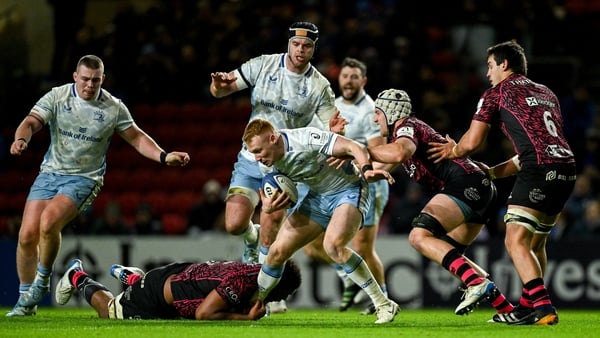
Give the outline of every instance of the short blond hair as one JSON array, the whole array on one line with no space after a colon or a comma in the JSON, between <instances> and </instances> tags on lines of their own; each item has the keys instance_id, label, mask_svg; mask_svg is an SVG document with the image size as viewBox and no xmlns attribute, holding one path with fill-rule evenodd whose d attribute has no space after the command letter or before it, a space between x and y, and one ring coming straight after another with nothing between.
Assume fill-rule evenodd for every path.
<instances>
[{"instance_id":1,"label":"short blond hair","mask_svg":"<svg viewBox=\"0 0 600 338\"><path fill-rule=\"evenodd\" d=\"M274 133L275 132L275 128L272 123L264 119L260 118L256 118L248 123L244 131L242 139L244 143L248 143L252 138L261 134L266 131L270 131Z\"/></svg>"}]
</instances>

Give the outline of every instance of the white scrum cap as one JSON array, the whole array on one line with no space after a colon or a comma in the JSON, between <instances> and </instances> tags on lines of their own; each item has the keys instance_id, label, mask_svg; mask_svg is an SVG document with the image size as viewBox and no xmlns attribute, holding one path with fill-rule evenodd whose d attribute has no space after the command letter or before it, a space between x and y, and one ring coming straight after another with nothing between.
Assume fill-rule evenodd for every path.
<instances>
[{"instance_id":1,"label":"white scrum cap","mask_svg":"<svg viewBox=\"0 0 600 338\"><path fill-rule=\"evenodd\" d=\"M392 125L400 119L410 116L412 112L412 107L410 98L405 91L396 89L387 89L378 94L375 104L376 108L381 110L384 114L389 125Z\"/></svg>"}]
</instances>

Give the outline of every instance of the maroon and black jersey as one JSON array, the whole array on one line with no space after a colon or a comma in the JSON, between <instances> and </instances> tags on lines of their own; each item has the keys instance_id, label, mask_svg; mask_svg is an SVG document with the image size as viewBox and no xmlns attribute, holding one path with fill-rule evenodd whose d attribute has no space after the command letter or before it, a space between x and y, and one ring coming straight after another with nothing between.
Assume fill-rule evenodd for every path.
<instances>
[{"instance_id":1,"label":"maroon and black jersey","mask_svg":"<svg viewBox=\"0 0 600 338\"><path fill-rule=\"evenodd\" d=\"M521 74L512 74L496 86L489 89L482 95L473 119L489 124L498 121L503 132L511 141L520 161L524 165L529 164L574 163L575 159L563 133L563 123L558 99L550 89L543 85L534 82Z\"/></svg>"},{"instance_id":2,"label":"maroon and black jersey","mask_svg":"<svg viewBox=\"0 0 600 338\"><path fill-rule=\"evenodd\" d=\"M258 289L257 280L257 276L261 268L260 264L252 264L233 261L206 261L208 262L191 264L171 278L171 289L174 301L173 306L182 318L194 319L196 308L213 289L234 309L243 309L247 308L251 302L251 298Z\"/></svg>"},{"instance_id":3,"label":"maroon and black jersey","mask_svg":"<svg viewBox=\"0 0 600 338\"><path fill-rule=\"evenodd\" d=\"M431 142L446 143L445 138L426 123L413 116L407 118L399 125L394 130L392 140L394 142L400 138L409 138L416 146L416 150L412 157L401 165L411 178L425 187L435 191L441 191L447 182L453 178L456 179L461 176L477 173L485 177L485 173L473 162L468 158L442 161L436 164L433 160L429 160L427 151Z\"/></svg>"}]
</instances>

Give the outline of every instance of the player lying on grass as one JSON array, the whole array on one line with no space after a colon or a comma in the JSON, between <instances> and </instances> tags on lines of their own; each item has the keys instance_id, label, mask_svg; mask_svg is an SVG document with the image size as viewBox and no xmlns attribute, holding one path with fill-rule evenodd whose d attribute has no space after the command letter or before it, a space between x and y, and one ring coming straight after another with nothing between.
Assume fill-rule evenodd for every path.
<instances>
[{"instance_id":1,"label":"player lying on grass","mask_svg":"<svg viewBox=\"0 0 600 338\"><path fill-rule=\"evenodd\" d=\"M58 283L55 292L55 301L62 306L67 303L76 289L97 312L99 317L115 319L173 319L180 318L202 320L257 320L266 315L265 302L284 300L301 285L301 276L297 265L292 261L287 262L281 282L269 295L264 302L257 300L258 288L256 277L261 268L260 264L231 261L209 261L202 263L173 263L153 269L146 274L139 268L114 265L111 269L111 275L128 285L124 291L115 297L105 286L94 280L83 269L81 260L75 259L70 262L67 270Z\"/></svg>"}]
</instances>

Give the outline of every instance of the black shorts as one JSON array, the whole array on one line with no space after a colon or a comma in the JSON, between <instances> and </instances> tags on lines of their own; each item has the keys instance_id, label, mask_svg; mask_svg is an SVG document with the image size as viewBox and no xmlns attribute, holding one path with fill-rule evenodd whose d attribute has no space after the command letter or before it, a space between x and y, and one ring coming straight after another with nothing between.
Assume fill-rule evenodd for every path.
<instances>
[{"instance_id":1,"label":"black shorts","mask_svg":"<svg viewBox=\"0 0 600 338\"><path fill-rule=\"evenodd\" d=\"M441 192L458 199L470 207L474 214L465 221L470 223L485 224L490 218L493 211L491 207L495 204L497 197L497 191L495 185L486 176L477 174L456 175L452 180L447 182Z\"/></svg>"},{"instance_id":2,"label":"black shorts","mask_svg":"<svg viewBox=\"0 0 600 338\"><path fill-rule=\"evenodd\" d=\"M123 293L118 296L118 301L121 307L122 319L172 319L180 317L175 309L166 303L163 292L165 282L170 275L176 274L184 270L191 263L171 263L171 264L150 270L145 276L132 285L128 287Z\"/></svg>"},{"instance_id":3,"label":"black shorts","mask_svg":"<svg viewBox=\"0 0 600 338\"><path fill-rule=\"evenodd\" d=\"M508 200L508 204L527 207L544 213L549 216L554 216L561 212L574 187L576 176L576 168L575 164L551 164L543 166L537 165L524 165L518 173L516 180Z\"/></svg>"}]
</instances>

